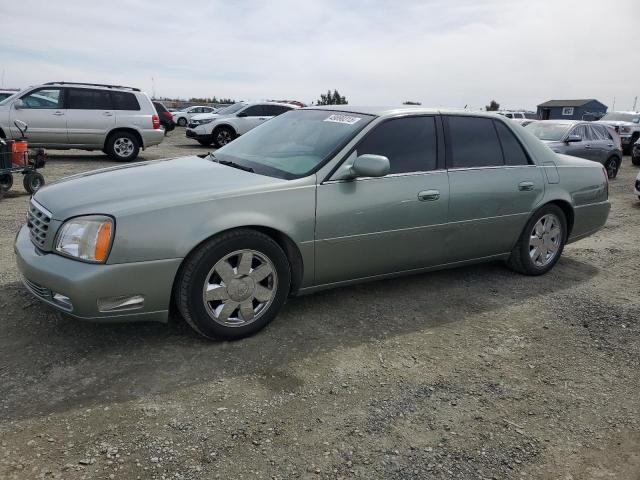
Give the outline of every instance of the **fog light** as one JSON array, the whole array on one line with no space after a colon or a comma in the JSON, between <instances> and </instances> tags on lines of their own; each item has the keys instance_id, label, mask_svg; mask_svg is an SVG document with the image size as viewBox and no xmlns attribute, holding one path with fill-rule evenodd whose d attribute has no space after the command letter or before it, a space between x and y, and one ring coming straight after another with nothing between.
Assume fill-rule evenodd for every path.
<instances>
[{"instance_id":1,"label":"fog light","mask_svg":"<svg viewBox=\"0 0 640 480\"><path fill-rule=\"evenodd\" d=\"M72 303L69 297L63 295L59 293L52 292L52 299L55 304L66 310L71 311L72 311L73 307Z\"/></svg>"},{"instance_id":2,"label":"fog light","mask_svg":"<svg viewBox=\"0 0 640 480\"><path fill-rule=\"evenodd\" d=\"M99 298L97 302L99 312L107 312L139 309L144 306L144 295L134 295L132 296L120 296Z\"/></svg>"}]
</instances>

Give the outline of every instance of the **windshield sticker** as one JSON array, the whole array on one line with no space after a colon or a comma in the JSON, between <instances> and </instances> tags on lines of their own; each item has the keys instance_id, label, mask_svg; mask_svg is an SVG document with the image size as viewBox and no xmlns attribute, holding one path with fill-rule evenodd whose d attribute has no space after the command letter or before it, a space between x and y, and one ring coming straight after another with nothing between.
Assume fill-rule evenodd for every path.
<instances>
[{"instance_id":1,"label":"windshield sticker","mask_svg":"<svg viewBox=\"0 0 640 480\"><path fill-rule=\"evenodd\" d=\"M348 115L340 114L333 114L324 120L326 122L340 123L345 124L352 125L356 123L361 120L361 117L356 117Z\"/></svg>"}]
</instances>

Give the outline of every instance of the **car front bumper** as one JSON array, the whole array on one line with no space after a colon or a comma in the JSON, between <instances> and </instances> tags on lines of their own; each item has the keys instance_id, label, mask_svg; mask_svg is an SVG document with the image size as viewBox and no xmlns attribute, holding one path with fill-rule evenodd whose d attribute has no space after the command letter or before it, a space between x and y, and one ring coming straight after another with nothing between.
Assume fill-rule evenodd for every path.
<instances>
[{"instance_id":1,"label":"car front bumper","mask_svg":"<svg viewBox=\"0 0 640 480\"><path fill-rule=\"evenodd\" d=\"M14 248L18 267L26 287L33 295L62 312L83 320L100 321L167 321L173 282L182 259L170 259L121 264L91 264L40 251L31 242L28 229L25 224L16 237ZM110 300L129 297L142 296L144 300L142 305L134 309L125 309L102 311L98 306L98 300ZM66 298L69 302L61 302L59 298Z\"/></svg>"},{"instance_id":2,"label":"car front bumper","mask_svg":"<svg viewBox=\"0 0 640 480\"><path fill-rule=\"evenodd\" d=\"M192 128L187 128L186 131L186 137L189 138L193 139L207 142L211 142L213 138L211 134L205 133L200 132Z\"/></svg>"}]
</instances>

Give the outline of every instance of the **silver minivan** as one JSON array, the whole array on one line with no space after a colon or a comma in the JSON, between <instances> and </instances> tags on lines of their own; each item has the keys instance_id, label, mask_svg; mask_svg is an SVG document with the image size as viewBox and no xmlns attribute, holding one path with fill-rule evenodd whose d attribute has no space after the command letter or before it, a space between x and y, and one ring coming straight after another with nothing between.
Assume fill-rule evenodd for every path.
<instances>
[{"instance_id":1,"label":"silver minivan","mask_svg":"<svg viewBox=\"0 0 640 480\"><path fill-rule=\"evenodd\" d=\"M27 88L0 102L0 136L9 139L20 138L20 133L14 124L17 119L29 124L28 137L31 146L53 149L67 149L100 150L116 160L130 161L135 159L141 149L161 143L164 137L156 110L147 94L135 88L109 85L61 82L52 82Z\"/></svg>"}]
</instances>

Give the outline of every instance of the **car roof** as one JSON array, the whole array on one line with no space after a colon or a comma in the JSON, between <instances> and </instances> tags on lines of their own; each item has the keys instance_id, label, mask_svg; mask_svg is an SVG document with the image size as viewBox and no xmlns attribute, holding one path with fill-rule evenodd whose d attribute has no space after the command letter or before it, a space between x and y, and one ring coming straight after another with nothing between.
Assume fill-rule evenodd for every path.
<instances>
[{"instance_id":1,"label":"car roof","mask_svg":"<svg viewBox=\"0 0 640 480\"><path fill-rule=\"evenodd\" d=\"M590 122L579 120L564 120L560 119L556 120L555 119L551 119L549 120L538 120L539 123L553 124L570 125L574 125L582 123L592 123Z\"/></svg>"},{"instance_id":2,"label":"car roof","mask_svg":"<svg viewBox=\"0 0 640 480\"><path fill-rule=\"evenodd\" d=\"M333 105L332 105L318 106L305 107L305 109L316 110L321 110L363 114L377 116L387 116L407 114L440 114L455 115L478 116L493 118L498 118L504 121L504 117L494 112L480 111L475 111L451 108L431 108L420 106L404 106L388 107L382 106L378 107L372 106Z\"/></svg>"},{"instance_id":3,"label":"car roof","mask_svg":"<svg viewBox=\"0 0 640 480\"><path fill-rule=\"evenodd\" d=\"M48 82L38 86L38 87L45 86L75 87L82 88L102 89L111 90L121 90L135 92L140 92L140 89L133 87L119 85L99 84L92 83L74 82L61 81L57 82Z\"/></svg>"}]
</instances>

